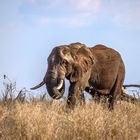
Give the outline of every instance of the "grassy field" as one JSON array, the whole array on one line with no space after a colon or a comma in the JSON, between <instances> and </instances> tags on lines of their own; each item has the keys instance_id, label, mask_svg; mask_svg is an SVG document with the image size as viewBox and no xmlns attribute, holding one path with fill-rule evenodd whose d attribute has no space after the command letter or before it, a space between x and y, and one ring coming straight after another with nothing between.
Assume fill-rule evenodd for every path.
<instances>
[{"instance_id":1,"label":"grassy field","mask_svg":"<svg viewBox=\"0 0 140 140\"><path fill-rule=\"evenodd\" d=\"M76 106L74 110L66 109L66 101L58 101L46 99L43 97L39 99L34 99L26 101L24 96L26 91L19 91L18 97L13 97L16 91L15 86L7 84L5 89L3 93L3 96L0 101L0 140L140 140L140 102L133 103L124 101L118 101L115 105L115 109L111 112L109 112L106 105L102 103L98 104L93 101L86 101L86 104L83 106Z\"/></svg>"},{"instance_id":2,"label":"grassy field","mask_svg":"<svg viewBox=\"0 0 140 140\"><path fill-rule=\"evenodd\" d=\"M20 103L21 102L16 101L8 103L4 102L0 102L0 139L3 140L94 140L140 140L140 103L134 104L126 102L120 102L115 105L115 109L113 112L109 112L106 107L102 104L96 104L88 100L84 106L78 106L73 110L69 110L65 108L65 102L59 101L49 101L36 101Z\"/></svg>"}]
</instances>

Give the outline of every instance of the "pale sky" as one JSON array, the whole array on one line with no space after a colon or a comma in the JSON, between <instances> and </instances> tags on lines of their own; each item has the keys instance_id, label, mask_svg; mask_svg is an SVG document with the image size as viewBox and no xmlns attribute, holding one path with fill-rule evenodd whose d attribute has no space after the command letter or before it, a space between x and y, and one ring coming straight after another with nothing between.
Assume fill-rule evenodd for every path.
<instances>
[{"instance_id":1,"label":"pale sky","mask_svg":"<svg viewBox=\"0 0 140 140\"><path fill-rule=\"evenodd\" d=\"M3 86L3 75L6 74L11 80L16 81L18 89L25 87L28 89L42 80L45 74L47 66L47 58L49 54L53 47L64 44L69 44L73 42L80 42L85 44L90 47L91 47L97 44L103 44L115 49L120 52L125 63L126 71L125 84L135 83L140 84L140 62L139 64L140 58L140 0L0 0L0 90ZM45 86L42 88L45 89Z\"/></svg>"}]
</instances>

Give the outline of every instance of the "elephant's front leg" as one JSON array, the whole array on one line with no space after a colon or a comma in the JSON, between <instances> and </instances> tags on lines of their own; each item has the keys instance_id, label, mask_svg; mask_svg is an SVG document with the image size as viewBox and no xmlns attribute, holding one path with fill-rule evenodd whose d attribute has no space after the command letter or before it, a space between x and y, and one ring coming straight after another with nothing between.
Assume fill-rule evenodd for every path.
<instances>
[{"instance_id":1,"label":"elephant's front leg","mask_svg":"<svg viewBox=\"0 0 140 140\"><path fill-rule=\"evenodd\" d=\"M74 82L76 83L71 83L69 88L69 92L67 102L68 107L73 108L74 108L75 105L80 104L81 105L85 103L84 92L83 94L84 90L84 88L85 87L81 86L79 82Z\"/></svg>"}]
</instances>

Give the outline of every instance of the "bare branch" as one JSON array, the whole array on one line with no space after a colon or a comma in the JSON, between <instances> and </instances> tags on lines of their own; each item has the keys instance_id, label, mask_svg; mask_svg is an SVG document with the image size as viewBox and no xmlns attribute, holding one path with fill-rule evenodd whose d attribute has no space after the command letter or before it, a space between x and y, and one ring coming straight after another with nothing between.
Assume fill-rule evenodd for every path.
<instances>
[{"instance_id":1,"label":"bare branch","mask_svg":"<svg viewBox=\"0 0 140 140\"><path fill-rule=\"evenodd\" d=\"M127 85L123 85L124 88L131 87L135 87L140 88L140 85L136 84L131 84Z\"/></svg>"}]
</instances>

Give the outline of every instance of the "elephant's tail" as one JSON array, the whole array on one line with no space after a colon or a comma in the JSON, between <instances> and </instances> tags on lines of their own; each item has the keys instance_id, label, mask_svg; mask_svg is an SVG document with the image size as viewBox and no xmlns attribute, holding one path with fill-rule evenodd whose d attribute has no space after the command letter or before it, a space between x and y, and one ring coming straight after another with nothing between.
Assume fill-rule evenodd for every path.
<instances>
[{"instance_id":1,"label":"elephant's tail","mask_svg":"<svg viewBox=\"0 0 140 140\"><path fill-rule=\"evenodd\" d=\"M43 80L41 83L32 88L31 89L31 90L35 90L35 89L39 88L45 84L45 82Z\"/></svg>"}]
</instances>

